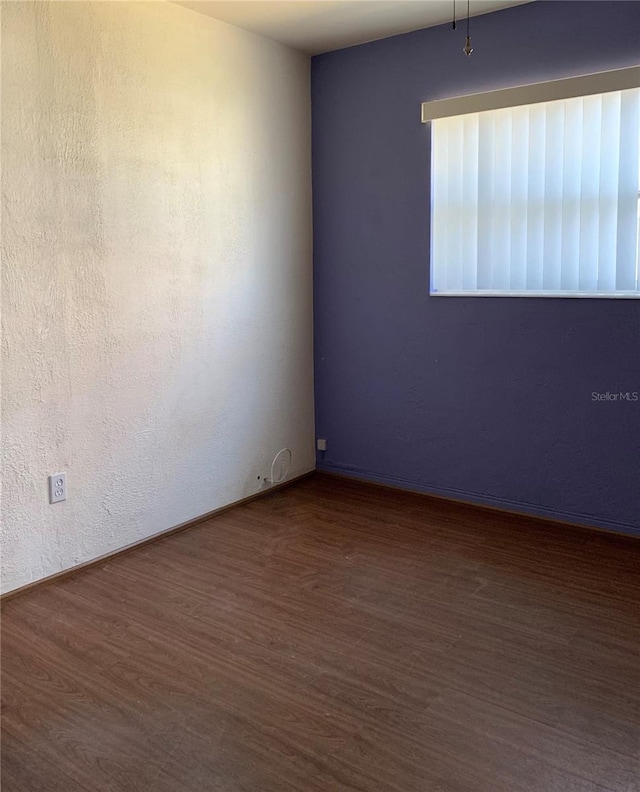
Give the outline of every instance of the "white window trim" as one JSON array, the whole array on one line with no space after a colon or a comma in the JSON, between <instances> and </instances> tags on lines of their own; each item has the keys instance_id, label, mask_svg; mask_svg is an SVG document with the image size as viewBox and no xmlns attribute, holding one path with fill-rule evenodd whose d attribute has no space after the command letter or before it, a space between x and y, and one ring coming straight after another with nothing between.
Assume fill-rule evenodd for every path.
<instances>
[{"instance_id":1,"label":"white window trim","mask_svg":"<svg viewBox=\"0 0 640 792\"><path fill-rule=\"evenodd\" d=\"M426 101L421 104L422 124L435 119L538 103L640 87L640 65L636 66L569 78L550 81L432 101Z\"/></svg>"},{"instance_id":2,"label":"white window trim","mask_svg":"<svg viewBox=\"0 0 640 792\"><path fill-rule=\"evenodd\" d=\"M640 295L636 292L625 291L611 292L595 292L527 290L477 290L447 291L440 292L431 290L430 297L512 297L577 298L581 299L596 298L619 299L639 299Z\"/></svg>"}]
</instances>

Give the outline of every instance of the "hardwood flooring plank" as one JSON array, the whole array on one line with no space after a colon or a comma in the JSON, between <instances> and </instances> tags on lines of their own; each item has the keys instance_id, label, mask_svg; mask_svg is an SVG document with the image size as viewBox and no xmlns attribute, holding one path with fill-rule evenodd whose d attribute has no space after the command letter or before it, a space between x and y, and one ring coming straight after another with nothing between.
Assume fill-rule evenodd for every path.
<instances>
[{"instance_id":1,"label":"hardwood flooring plank","mask_svg":"<svg viewBox=\"0 0 640 792\"><path fill-rule=\"evenodd\" d=\"M290 488L10 600L2 606L2 755L4 792L331 792L640 792L640 542L318 475Z\"/></svg>"},{"instance_id":2,"label":"hardwood flooring plank","mask_svg":"<svg viewBox=\"0 0 640 792\"><path fill-rule=\"evenodd\" d=\"M497 743L507 745L556 769L601 787L630 792L637 790L640 779L640 756L628 756L577 738L561 729L543 724L472 696L455 692L448 692L434 701L429 708L430 714L469 730L483 739L488 738Z\"/></svg>"}]
</instances>

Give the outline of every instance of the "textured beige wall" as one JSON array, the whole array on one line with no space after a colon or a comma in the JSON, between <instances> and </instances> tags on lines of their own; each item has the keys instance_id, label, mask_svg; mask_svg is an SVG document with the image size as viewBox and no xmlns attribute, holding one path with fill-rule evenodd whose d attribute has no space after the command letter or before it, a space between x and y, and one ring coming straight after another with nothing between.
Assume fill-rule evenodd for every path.
<instances>
[{"instance_id":1,"label":"textured beige wall","mask_svg":"<svg viewBox=\"0 0 640 792\"><path fill-rule=\"evenodd\" d=\"M257 491L276 451L288 445L294 453L289 478L314 468L313 440L309 62L305 56L262 38L165 2L7 2L2 7L2 369L3 587L4 592L119 548ZM47 474L67 470L69 497L63 504L47 505Z\"/></svg>"}]
</instances>

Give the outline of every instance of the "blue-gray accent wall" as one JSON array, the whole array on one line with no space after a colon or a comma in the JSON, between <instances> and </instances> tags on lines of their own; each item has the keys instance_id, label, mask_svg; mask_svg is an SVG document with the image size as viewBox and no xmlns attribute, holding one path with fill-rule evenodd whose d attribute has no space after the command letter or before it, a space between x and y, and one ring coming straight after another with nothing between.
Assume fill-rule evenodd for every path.
<instances>
[{"instance_id":1,"label":"blue-gray accent wall","mask_svg":"<svg viewBox=\"0 0 640 792\"><path fill-rule=\"evenodd\" d=\"M318 468L441 495L640 534L640 401L594 400L593 393L640 392L640 300L523 298L441 298L429 296L429 126L420 124L421 101L640 64L640 2L548 2L530 3L471 19L474 55L463 56L464 29L439 26L314 57L312 63L316 414L316 435L327 439L328 451L318 457Z\"/></svg>"}]
</instances>

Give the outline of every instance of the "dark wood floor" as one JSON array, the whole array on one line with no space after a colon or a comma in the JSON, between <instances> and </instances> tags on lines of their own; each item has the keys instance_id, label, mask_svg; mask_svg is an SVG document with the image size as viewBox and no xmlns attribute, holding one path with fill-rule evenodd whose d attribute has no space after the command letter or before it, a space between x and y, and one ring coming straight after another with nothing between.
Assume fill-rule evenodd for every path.
<instances>
[{"instance_id":1,"label":"dark wood floor","mask_svg":"<svg viewBox=\"0 0 640 792\"><path fill-rule=\"evenodd\" d=\"M330 792L334 790L372 792L636 792L640 787L640 541L466 507L319 476L195 527L5 603L2 624L2 792L210 792Z\"/></svg>"}]
</instances>

